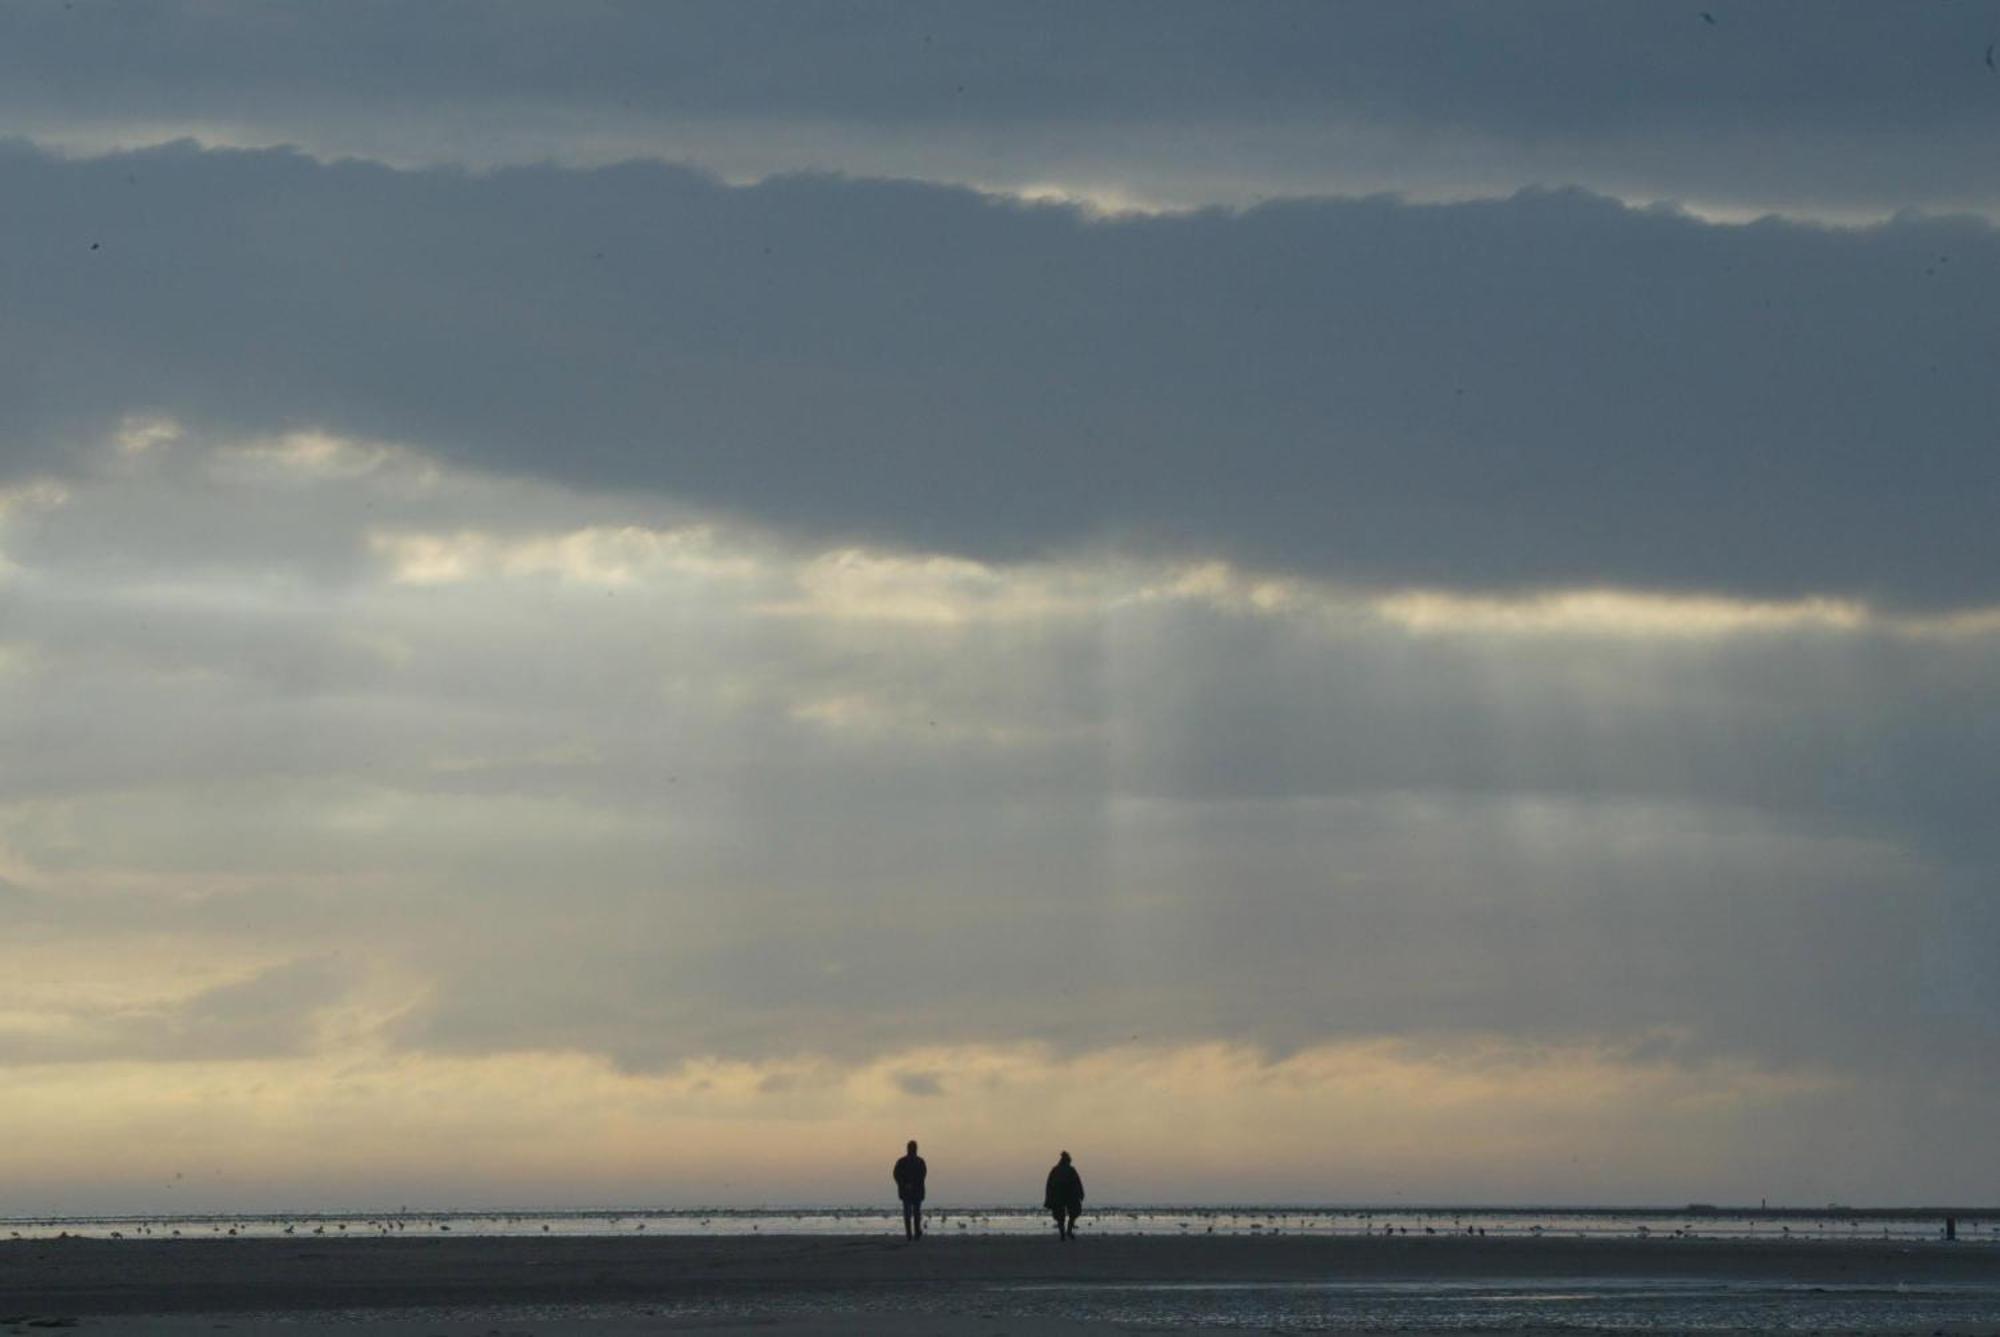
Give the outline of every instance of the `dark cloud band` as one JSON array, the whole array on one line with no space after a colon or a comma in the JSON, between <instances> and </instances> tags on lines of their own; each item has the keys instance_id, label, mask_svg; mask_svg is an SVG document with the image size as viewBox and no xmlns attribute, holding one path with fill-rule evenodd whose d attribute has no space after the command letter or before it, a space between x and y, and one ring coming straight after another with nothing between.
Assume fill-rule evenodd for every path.
<instances>
[{"instance_id":1,"label":"dark cloud band","mask_svg":"<svg viewBox=\"0 0 2000 1337\"><path fill-rule=\"evenodd\" d=\"M1105 541L1234 557L1366 582L1484 587L1601 584L1783 595L1824 591L1927 604L1981 603L1997 593L1989 504L1998 487L2000 239L1982 222L1909 220L1853 232L1777 223L1722 227L1574 193L1529 193L1498 203L1419 207L1389 200L1294 202L1247 212L1094 221L1065 207L1021 207L946 188L801 177L740 189L666 166L419 172L185 147L66 162L17 145L0 155L9 295L0 341L0 431L12 472L49 467L54 449L137 409L244 433L308 425L415 442L491 469L537 474L588 487L653 489L807 533L1002 557Z\"/></svg>"}]
</instances>

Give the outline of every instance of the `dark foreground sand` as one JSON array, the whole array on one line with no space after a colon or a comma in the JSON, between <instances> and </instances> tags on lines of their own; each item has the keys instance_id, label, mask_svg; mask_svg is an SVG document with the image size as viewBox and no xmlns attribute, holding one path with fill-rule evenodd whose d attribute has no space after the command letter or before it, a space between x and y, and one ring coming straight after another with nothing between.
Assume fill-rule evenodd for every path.
<instances>
[{"instance_id":1,"label":"dark foreground sand","mask_svg":"<svg viewBox=\"0 0 2000 1337\"><path fill-rule=\"evenodd\" d=\"M1055 1318L1012 1321L992 1298L1010 1288L1171 1282L1179 1284L1625 1278L1879 1286L1947 1284L2000 1287L2000 1250L1978 1245L1538 1239L1088 1236L1066 1247L1052 1239L937 1237L912 1247L894 1238L772 1237L757 1238L250 1240L79 1240L0 1242L0 1330L39 1331L28 1320L62 1317L98 1334L288 1333L298 1337L362 1323L379 1337L521 1337L577 1333L846 1334L995 1336L1015 1332L1061 1337L1116 1329Z\"/></svg>"}]
</instances>

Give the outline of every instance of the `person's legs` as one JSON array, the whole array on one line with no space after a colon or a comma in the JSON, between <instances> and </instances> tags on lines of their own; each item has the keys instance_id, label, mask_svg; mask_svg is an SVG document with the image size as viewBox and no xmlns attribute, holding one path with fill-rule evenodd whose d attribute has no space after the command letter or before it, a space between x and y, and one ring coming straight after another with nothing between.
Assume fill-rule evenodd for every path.
<instances>
[{"instance_id":1,"label":"person's legs","mask_svg":"<svg viewBox=\"0 0 2000 1337\"><path fill-rule=\"evenodd\" d=\"M1059 1204L1051 1209L1060 1238L1067 1238L1064 1223L1064 1209Z\"/></svg>"},{"instance_id":2,"label":"person's legs","mask_svg":"<svg viewBox=\"0 0 2000 1337\"><path fill-rule=\"evenodd\" d=\"M1066 1212L1065 1237L1073 1239L1074 1235L1074 1228L1079 1215L1079 1209L1071 1205Z\"/></svg>"},{"instance_id":3,"label":"person's legs","mask_svg":"<svg viewBox=\"0 0 2000 1337\"><path fill-rule=\"evenodd\" d=\"M921 1233L921 1204L910 1200L904 1200L902 1204L906 1240L914 1240Z\"/></svg>"}]
</instances>

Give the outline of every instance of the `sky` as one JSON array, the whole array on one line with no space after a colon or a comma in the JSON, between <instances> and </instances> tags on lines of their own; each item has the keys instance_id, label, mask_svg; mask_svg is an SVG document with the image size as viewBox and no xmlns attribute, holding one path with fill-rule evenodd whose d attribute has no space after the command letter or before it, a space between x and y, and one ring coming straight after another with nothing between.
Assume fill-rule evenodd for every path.
<instances>
[{"instance_id":1,"label":"sky","mask_svg":"<svg viewBox=\"0 0 2000 1337\"><path fill-rule=\"evenodd\" d=\"M1696 3L280 4L27 0L0 23L0 1213L872 1203L905 1139L922 1141L938 1204L1031 1204L1059 1147L1110 1202L1964 1203L2000 1201L2000 844L1990 818L2000 783L2000 4Z\"/></svg>"}]
</instances>

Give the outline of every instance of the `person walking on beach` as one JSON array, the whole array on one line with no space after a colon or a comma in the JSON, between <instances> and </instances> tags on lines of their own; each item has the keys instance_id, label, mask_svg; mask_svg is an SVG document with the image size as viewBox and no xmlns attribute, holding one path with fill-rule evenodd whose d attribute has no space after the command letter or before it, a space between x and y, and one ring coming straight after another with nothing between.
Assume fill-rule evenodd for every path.
<instances>
[{"instance_id":1,"label":"person walking on beach","mask_svg":"<svg viewBox=\"0 0 2000 1337\"><path fill-rule=\"evenodd\" d=\"M906 1240L915 1241L922 1236L922 1204L925 1198L926 1162L918 1154L918 1142L912 1140L907 1143L907 1153L895 1163L892 1173L902 1205Z\"/></svg>"},{"instance_id":2,"label":"person walking on beach","mask_svg":"<svg viewBox=\"0 0 2000 1337\"><path fill-rule=\"evenodd\" d=\"M1059 1238L1069 1240L1074 1238L1074 1226L1081 1211L1085 1193L1079 1173L1072 1164L1070 1153L1065 1150L1060 1153L1059 1162L1049 1171L1045 1191L1045 1207L1052 1212L1059 1232Z\"/></svg>"}]
</instances>

